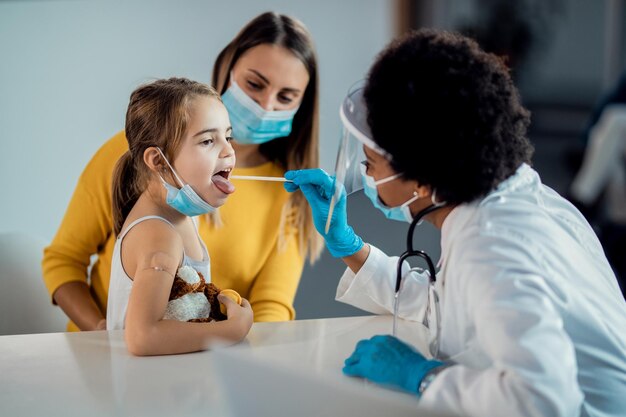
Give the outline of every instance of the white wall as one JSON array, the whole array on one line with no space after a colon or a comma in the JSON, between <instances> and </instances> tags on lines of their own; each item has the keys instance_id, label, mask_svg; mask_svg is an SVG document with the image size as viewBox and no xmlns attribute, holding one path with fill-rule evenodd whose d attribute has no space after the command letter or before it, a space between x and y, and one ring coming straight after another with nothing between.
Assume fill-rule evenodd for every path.
<instances>
[{"instance_id":1,"label":"white wall","mask_svg":"<svg viewBox=\"0 0 626 417\"><path fill-rule=\"evenodd\" d=\"M379 0L305 1L274 0L184 1L149 0L105 1L90 0L8 1L0 1L0 189L0 232L20 231L50 240L58 227L78 177L88 160L103 142L122 128L129 95L137 85L150 79L173 76L183 76L209 83L214 58L246 22L259 13L270 10L292 15L303 21L313 34L318 51L321 83L321 152L323 169L333 169L340 124L337 112L343 95L352 83L363 76L376 54L393 36L392 21L393 3Z\"/></svg>"}]
</instances>

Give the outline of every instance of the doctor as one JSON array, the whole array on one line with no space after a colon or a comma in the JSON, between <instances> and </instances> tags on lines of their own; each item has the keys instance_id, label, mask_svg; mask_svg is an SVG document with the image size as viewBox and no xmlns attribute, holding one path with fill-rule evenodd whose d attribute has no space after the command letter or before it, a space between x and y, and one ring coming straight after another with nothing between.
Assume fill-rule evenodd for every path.
<instances>
[{"instance_id":1,"label":"doctor","mask_svg":"<svg viewBox=\"0 0 626 417\"><path fill-rule=\"evenodd\" d=\"M599 241L585 219L573 206L544 184L529 163L533 149L525 135L529 120L506 68L498 58L479 49L475 42L451 33L421 30L393 42L381 53L371 69L364 89L349 96L342 110L342 117L361 144L366 157L362 170L365 192L388 218L419 224L421 217L441 229L441 255L439 272L411 272L407 262L402 263L399 317L425 323L431 332L430 355L425 356L393 336L376 336L358 343L353 354L345 362L344 373L407 390L421 397L424 404L440 410L472 416L623 416L626 411L626 305ZM394 304L397 259L362 241L347 223L345 191L333 206L329 232L324 232L335 188L334 179L319 169L286 172L288 191L301 190L311 205L316 226L332 255L341 258L348 267L338 284L337 299L376 314L390 314ZM415 265L417 257L407 258Z\"/></svg>"}]
</instances>

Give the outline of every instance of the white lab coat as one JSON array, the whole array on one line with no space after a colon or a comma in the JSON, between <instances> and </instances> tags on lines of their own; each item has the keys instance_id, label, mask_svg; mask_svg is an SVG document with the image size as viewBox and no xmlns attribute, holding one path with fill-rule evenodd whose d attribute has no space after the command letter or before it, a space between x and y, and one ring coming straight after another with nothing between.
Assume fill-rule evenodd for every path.
<instances>
[{"instance_id":1,"label":"white lab coat","mask_svg":"<svg viewBox=\"0 0 626 417\"><path fill-rule=\"evenodd\" d=\"M441 410L472 416L626 416L626 304L597 237L579 212L555 192L542 184L537 173L525 163L493 192L479 202L457 206L443 222L441 243L442 257L436 283L440 298L441 315L440 358L458 364L441 372L422 396L423 403ZM393 309L397 257L389 257L372 245L368 259L356 275L348 268L338 284L336 299L377 314L389 314ZM407 320L424 321L427 277L413 272L404 279L399 316Z\"/></svg>"}]
</instances>

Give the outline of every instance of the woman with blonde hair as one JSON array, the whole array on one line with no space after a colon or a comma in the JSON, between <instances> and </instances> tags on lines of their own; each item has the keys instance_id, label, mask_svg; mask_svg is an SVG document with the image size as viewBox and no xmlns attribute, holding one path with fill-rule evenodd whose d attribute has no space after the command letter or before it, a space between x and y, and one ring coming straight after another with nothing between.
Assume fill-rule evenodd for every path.
<instances>
[{"instance_id":1,"label":"woman with blonde hair","mask_svg":"<svg viewBox=\"0 0 626 417\"><path fill-rule=\"evenodd\" d=\"M221 95L232 122L237 164L231 176L282 176L286 170L318 167L319 162L318 147L318 83L316 55L310 34L302 23L288 16L268 12L258 16L246 25L218 56L213 73L213 84ZM219 287L233 289L250 301L256 321L280 321L295 319L293 302L306 257L313 261L320 255L323 244L313 225L310 210L300 193L289 195L279 183L241 180L232 180L237 190L218 214L199 216L198 231L212 256L211 272L213 282ZM55 304L59 304L71 320L68 331L106 329L106 311L112 255L115 239L111 206L111 178L116 161L129 148L123 130L113 137L99 149L82 173L61 225L51 245L45 249L43 264L44 280ZM90 269L91 256L99 257Z\"/></svg>"}]
</instances>

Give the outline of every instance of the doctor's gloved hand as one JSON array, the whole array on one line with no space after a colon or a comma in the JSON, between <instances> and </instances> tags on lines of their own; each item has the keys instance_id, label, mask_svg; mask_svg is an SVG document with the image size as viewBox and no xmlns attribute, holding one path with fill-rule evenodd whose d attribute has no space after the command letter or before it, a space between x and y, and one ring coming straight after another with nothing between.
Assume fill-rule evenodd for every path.
<instances>
[{"instance_id":1,"label":"doctor's gloved hand","mask_svg":"<svg viewBox=\"0 0 626 417\"><path fill-rule=\"evenodd\" d=\"M290 192L300 189L311 206L315 226L317 230L323 237L332 256L337 257L344 257L352 255L360 250L363 246L363 240L354 233L353 229L347 224L346 195L345 189L340 185L342 190L340 198L335 203L328 234L324 234L330 207L330 203L335 190L335 179L321 169L290 170L285 173L285 178L292 181L284 183L285 189Z\"/></svg>"},{"instance_id":2,"label":"doctor's gloved hand","mask_svg":"<svg viewBox=\"0 0 626 417\"><path fill-rule=\"evenodd\" d=\"M399 387L414 394L419 394L418 388L422 380L431 369L444 365L441 361L428 360L410 346L394 337L388 336L375 336L370 339L358 342L354 352L345 362L343 370L345 375L363 377L377 383Z\"/></svg>"}]
</instances>

